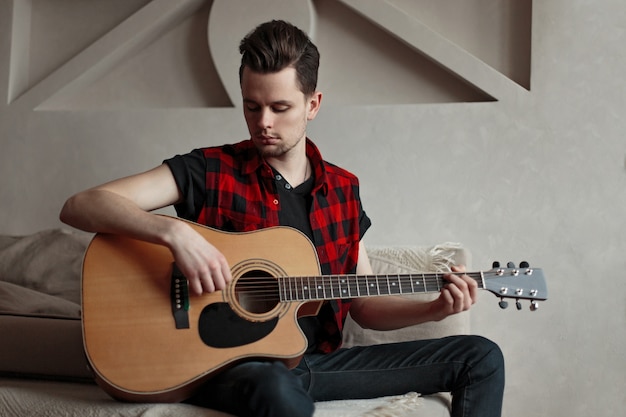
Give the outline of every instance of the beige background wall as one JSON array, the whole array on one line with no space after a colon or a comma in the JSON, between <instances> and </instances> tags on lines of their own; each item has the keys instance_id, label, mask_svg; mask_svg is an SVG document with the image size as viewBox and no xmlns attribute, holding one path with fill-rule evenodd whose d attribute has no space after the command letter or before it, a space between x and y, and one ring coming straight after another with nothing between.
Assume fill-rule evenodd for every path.
<instances>
[{"instance_id":1,"label":"beige background wall","mask_svg":"<svg viewBox=\"0 0 626 417\"><path fill-rule=\"evenodd\" d=\"M509 362L504 416L621 416L625 407L626 287L624 276L626 247L626 99L625 82L626 5L620 0L552 0L534 1L498 0L289 1L111 0L0 0L0 234L24 234L61 225L56 218L63 201L76 190L152 167L166 157L200 146L235 141L246 137L236 94L236 43L256 19L284 15L311 31L322 52L320 87L325 93L322 111L309 130L327 158L360 175L364 204L375 225L366 236L368 244L428 244L457 240L472 249L475 269L489 268L492 261L527 260L546 273L551 297L537 312L498 309L497 299L484 292L472 315L473 331L498 341Z\"/></svg>"}]
</instances>

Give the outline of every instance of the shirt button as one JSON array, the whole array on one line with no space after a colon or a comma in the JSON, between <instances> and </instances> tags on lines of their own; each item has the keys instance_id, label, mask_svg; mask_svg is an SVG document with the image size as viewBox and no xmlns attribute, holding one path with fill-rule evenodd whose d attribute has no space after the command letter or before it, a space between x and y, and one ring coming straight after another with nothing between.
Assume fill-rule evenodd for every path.
<instances>
[{"instance_id":1,"label":"shirt button","mask_svg":"<svg viewBox=\"0 0 626 417\"><path fill-rule=\"evenodd\" d=\"M273 204L278 205L279 203L278 199L274 199L273 202Z\"/></svg>"},{"instance_id":2,"label":"shirt button","mask_svg":"<svg viewBox=\"0 0 626 417\"><path fill-rule=\"evenodd\" d=\"M285 183L285 188L289 190L292 188L290 184L288 182L286 185Z\"/></svg>"},{"instance_id":3,"label":"shirt button","mask_svg":"<svg viewBox=\"0 0 626 417\"><path fill-rule=\"evenodd\" d=\"M282 178L283 177L279 174L278 173L275 177L276 180L280 181Z\"/></svg>"}]
</instances>

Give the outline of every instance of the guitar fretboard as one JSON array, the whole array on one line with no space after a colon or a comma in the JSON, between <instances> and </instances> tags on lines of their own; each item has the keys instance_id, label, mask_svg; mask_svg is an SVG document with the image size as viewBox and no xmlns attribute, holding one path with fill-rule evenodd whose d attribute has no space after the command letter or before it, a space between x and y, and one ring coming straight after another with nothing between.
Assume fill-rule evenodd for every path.
<instances>
[{"instance_id":1,"label":"guitar fretboard","mask_svg":"<svg viewBox=\"0 0 626 417\"><path fill-rule=\"evenodd\" d=\"M427 273L421 274L364 275L333 275L302 277L282 277L278 278L280 301L286 302L295 301L340 299L390 295L405 295L423 293L439 292L446 283L445 277L446 273ZM478 287L483 290L484 286L482 273L465 273L478 282Z\"/></svg>"}]
</instances>

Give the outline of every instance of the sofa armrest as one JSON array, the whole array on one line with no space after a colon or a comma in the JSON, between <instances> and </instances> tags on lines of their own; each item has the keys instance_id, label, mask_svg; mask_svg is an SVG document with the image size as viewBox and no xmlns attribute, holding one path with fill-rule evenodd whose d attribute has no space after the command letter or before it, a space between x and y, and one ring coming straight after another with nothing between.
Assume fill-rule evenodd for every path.
<instances>
[{"instance_id":1,"label":"sofa armrest","mask_svg":"<svg viewBox=\"0 0 626 417\"><path fill-rule=\"evenodd\" d=\"M410 246L406 247L368 247L367 251L373 270L375 274L395 274L429 272L448 272L451 265L464 265L470 269L471 253L459 243L444 243L429 247ZM451 316L439 322L430 322L392 331L378 331L360 328L349 315L344 326L343 347L349 347L359 345L366 345L445 337L450 335L469 334L470 330L469 311ZM428 301L437 297L439 293L431 293L406 296Z\"/></svg>"}]
</instances>

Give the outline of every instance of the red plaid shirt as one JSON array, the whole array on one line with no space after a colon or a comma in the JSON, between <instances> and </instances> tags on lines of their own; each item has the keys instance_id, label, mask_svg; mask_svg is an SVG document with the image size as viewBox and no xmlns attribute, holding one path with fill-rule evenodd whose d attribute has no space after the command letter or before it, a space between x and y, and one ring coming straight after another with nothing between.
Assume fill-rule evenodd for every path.
<instances>
[{"instance_id":1,"label":"red plaid shirt","mask_svg":"<svg viewBox=\"0 0 626 417\"><path fill-rule=\"evenodd\" d=\"M173 173L184 200L175 207L179 216L220 230L241 232L279 225L280 203L272 169L260 156L250 139L236 144L198 149L186 155L175 157L166 161ZM358 179L351 173L323 160L317 147L307 139L307 155L314 169L315 184L312 191L313 202L309 217L322 274L355 274L358 257L359 241L371 223L361 206ZM335 319L333 325L339 336L317 346L324 351L331 351L339 347L341 330L350 306L350 300L336 300L332 302Z\"/></svg>"}]
</instances>

